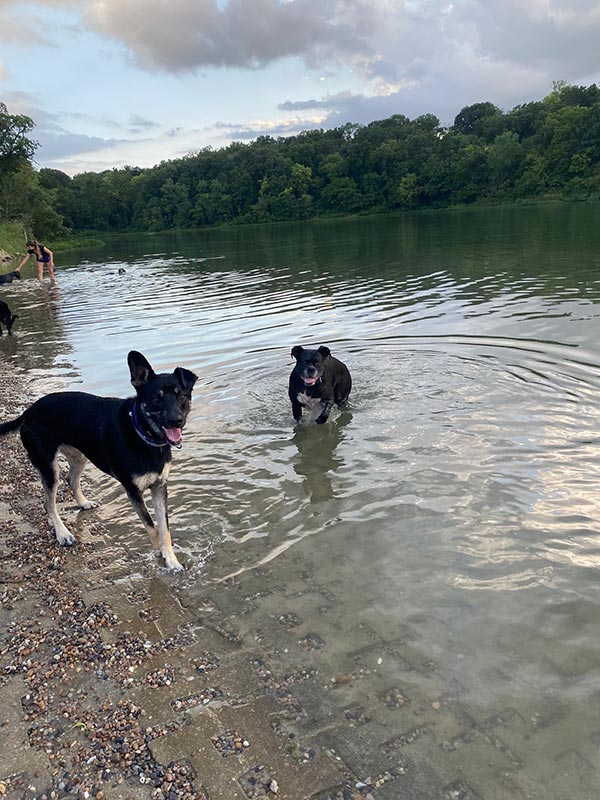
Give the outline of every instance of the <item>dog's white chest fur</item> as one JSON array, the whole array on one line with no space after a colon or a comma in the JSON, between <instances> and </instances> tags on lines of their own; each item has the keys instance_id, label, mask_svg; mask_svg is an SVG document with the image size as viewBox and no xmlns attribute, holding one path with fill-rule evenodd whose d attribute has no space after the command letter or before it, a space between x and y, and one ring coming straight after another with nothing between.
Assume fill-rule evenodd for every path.
<instances>
[{"instance_id":1,"label":"dog's white chest fur","mask_svg":"<svg viewBox=\"0 0 600 800\"><path fill-rule=\"evenodd\" d=\"M314 408L321 405L321 401L320 398L311 397L305 392L299 392L297 396L297 401L302 405L307 408Z\"/></svg>"},{"instance_id":2,"label":"dog's white chest fur","mask_svg":"<svg viewBox=\"0 0 600 800\"><path fill-rule=\"evenodd\" d=\"M142 492L154 484L158 482L166 483L168 478L170 467L170 463L167 463L160 474L156 472L151 472L140 475L133 478L133 482L138 489Z\"/></svg>"}]
</instances>

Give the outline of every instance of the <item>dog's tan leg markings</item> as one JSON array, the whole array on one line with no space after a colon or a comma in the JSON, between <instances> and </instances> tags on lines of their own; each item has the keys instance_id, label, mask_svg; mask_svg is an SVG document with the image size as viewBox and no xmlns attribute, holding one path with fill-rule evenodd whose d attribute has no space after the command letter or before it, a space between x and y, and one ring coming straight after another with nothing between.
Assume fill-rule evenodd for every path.
<instances>
[{"instance_id":1,"label":"dog's tan leg markings","mask_svg":"<svg viewBox=\"0 0 600 800\"><path fill-rule=\"evenodd\" d=\"M51 475L46 476L40 472L45 493L45 505L50 521L54 528L57 540L60 545L67 546L73 545L76 540L72 533L66 527L60 518L56 505L56 500L59 472L56 459L51 463L50 467L53 478L50 482L47 480Z\"/></svg>"},{"instance_id":2,"label":"dog's tan leg markings","mask_svg":"<svg viewBox=\"0 0 600 800\"><path fill-rule=\"evenodd\" d=\"M168 569L179 571L184 570L174 553L168 524L167 499L167 481L171 464L167 463L160 474L155 472L137 476L133 480L134 485L128 493L133 506L143 522L150 537L154 548L159 549ZM154 525L141 494L149 488L151 492L156 522Z\"/></svg>"},{"instance_id":3,"label":"dog's tan leg markings","mask_svg":"<svg viewBox=\"0 0 600 800\"><path fill-rule=\"evenodd\" d=\"M79 507L85 510L89 510L98 506L96 502L88 500L83 493L81 488L80 481L81 475L88 459L77 449L67 446L61 446L60 451L65 457L69 464L69 482L76 502Z\"/></svg>"},{"instance_id":4,"label":"dog's tan leg markings","mask_svg":"<svg viewBox=\"0 0 600 800\"><path fill-rule=\"evenodd\" d=\"M157 524L160 536L160 549L163 557L168 568L177 571L182 571L183 567L178 560L173 550L171 537L169 531L167 505L167 489L166 482L160 480L150 486L150 487Z\"/></svg>"},{"instance_id":5,"label":"dog's tan leg markings","mask_svg":"<svg viewBox=\"0 0 600 800\"><path fill-rule=\"evenodd\" d=\"M129 499L133 508L142 522L150 539L153 550L160 550L159 536L159 532L150 515L142 496L142 491L136 486L131 486L127 491Z\"/></svg>"}]
</instances>

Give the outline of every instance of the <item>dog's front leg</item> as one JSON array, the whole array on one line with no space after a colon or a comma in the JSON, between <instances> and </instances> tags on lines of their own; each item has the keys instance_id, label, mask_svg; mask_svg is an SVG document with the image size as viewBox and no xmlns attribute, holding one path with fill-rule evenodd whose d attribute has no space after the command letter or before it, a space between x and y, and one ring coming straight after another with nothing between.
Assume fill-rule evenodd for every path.
<instances>
[{"instance_id":1,"label":"dog's front leg","mask_svg":"<svg viewBox=\"0 0 600 800\"><path fill-rule=\"evenodd\" d=\"M160 550L163 557L168 568L175 571L181 571L184 569L175 555L169 530L167 504L167 487L166 482L159 480L150 486L151 495L160 538Z\"/></svg>"},{"instance_id":2,"label":"dog's front leg","mask_svg":"<svg viewBox=\"0 0 600 800\"><path fill-rule=\"evenodd\" d=\"M330 414L333 405L332 401L323 400L321 404L323 409L315 421L317 424L324 424L327 420Z\"/></svg>"},{"instance_id":3,"label":"dog's front leg","mask_svg":"<svg viewBox=\"0 0 600 800\"><path fill-rule=\"evenodd\" d=\"M292 409L293 417L296 422L300 422L302 417L302 406L296 399L292 398L291 400L292 404Z\"/></svg>"},{"instance_id":4,"label":"dog's front leg","mask_svg":"<svg viewBox=\"0 0 600 800\"><path fill-rule=\"evenodd\" d=\"M127 486L126 491L132 506L141 520L150 538L153 549L157 550L160 546L159 541L159 533L149 513L143 498L141 490L135 486Z\"/></svg>"}]
</instances>

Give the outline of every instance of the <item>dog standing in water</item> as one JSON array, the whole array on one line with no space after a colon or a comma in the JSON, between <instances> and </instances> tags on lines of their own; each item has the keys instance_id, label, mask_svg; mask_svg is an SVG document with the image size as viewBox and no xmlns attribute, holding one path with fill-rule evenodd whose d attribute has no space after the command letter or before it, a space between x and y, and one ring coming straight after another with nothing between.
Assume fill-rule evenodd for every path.
<instances>
[{"instance_id":1,"label":"dog standing in water","mask_svg":"<svg viewBox=\"0 0 600 800\"><path fill-rule=\"evenodd\" d=\"M198 376L179 366L171 373L156 374L144 356L135 350L127 354L131 380L137 396L127 399L107 398L81 392L60 392L46 395L35 402L16 419L0 424L0 436L18 430L31 461L40 474L45 493L45 506L60 545L72 545L76 539L61 520L56 507L58 473L57 454L62 452L69 464L69 482L78 506L86 510L98 505L85 497L80 487L80 478L87 460L122 483L134 509L142 521L155 548L159 548L168 569L179 571L183 569L174 553L168 524L167 501L167 481L171 459L171 446L181 447L182 433L191 404L191 394ZM150 488L156 519L155 526L143 499L143 492Z\"/></svg>"},{"instance_id":2,"label":"dog standing in water","mask_svg":"<svg viewBox=\"0 0 600 800\"><path fill-rule=\"evenodd\" d=\"M12 326L14 322L18 317L18 315L13 315L9 307L4 301L0 301L0 336L2 336L2 324L7 328L8 336L12 335Z\"/></svg>"},{"instance_id":3,"label":"dog standing in water","mask_svg":"<svg viewBox=\"0 0 600 800\"><path fill-rule=\"evenodd\" d=\"M316 349L306 349L298 345L292 348L291 354L296 360L296 364L290 375L289 384L289 394L294 418L298 423L302 416L303 407L321 406L321 412L315 420L317 424L326 423L334 403L340 407L345 406L352 386L351 375L346 365L331 355L330 348L323 346Z\"/></svg>"},{"instance_id":4,"label":"dog standing in water","mask_svg":"<svg viewBox=\"0 0 600 800\"><path fill-rule=\"evenodd\" d=\"M0 284L10 284L15 279L21 279L20 271L17 269L5 274L0 274Z\"/></svg>"}]
</instances>

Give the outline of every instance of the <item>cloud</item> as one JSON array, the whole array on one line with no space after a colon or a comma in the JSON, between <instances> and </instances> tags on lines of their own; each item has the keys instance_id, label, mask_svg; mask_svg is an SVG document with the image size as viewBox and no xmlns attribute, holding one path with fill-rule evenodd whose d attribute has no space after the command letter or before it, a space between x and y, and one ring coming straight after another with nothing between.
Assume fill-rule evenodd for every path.
<instances>
[{"instance_id":1,"label":"cloud","mask_svg":"<svg viewBox=\"0 0 600 800\"><path fill-rule=\"evenodd\" d=\"M489 20L489 11L483 0L479 0L471 6L467 18L466 10L462 10L463 24L473 24L477 31L479 45L490 57L528 67L536 66L545 70L554 70L559 77L566 78L598 71L597 45L600 34L600 6L596 0L565 0L553 3L531 0L527 3L511 0L495 5L493 17Z\"/></svg>"},{"instance_id":2,"label":"cloud","mask_svg":"<svg viewBox=\"0 0 600 800\"><path fill-rule=\"evenodd\" d=\"M36 154L36 161L42 161L46 163L72 155L99 151L113 148L127 140L121 139L105 139L101 137L66 132L56 134L48 132L41 133L38 137L40 148Z\"/></svg>"},{"instance_id":3,"label":"cloud","mask_svg":"<svg viewBox=\"0 0 600 800\"><path fill-rule=\"evenodd\" d=\"M147 119L138 114L132 113L129 118L129 130L133 133L154 129L161 126L153 120Z\"/></svg>"},{"instance_id":4,"label":"cloud","mask_svg":"<svg viewBox=\"0 0 600 800\"><path fill-rule=\"evenodd\" d=\"M133 163L129 155L140 143L139 162L172 157L175 147L187 151L213 141L220 146L232 140L249 140L264 134L283 136L312 128L328 128L351 122L364 124L400 113L411 118L433 112L448 126L462 107L486 99L505 109L548 94L555 79L584 84L599 80L600 5L597 0L506 0L502 3L479 0L295 0L38 0L27 3L27 15L8 13L22 0L0 0L0 41L40 46L58 41L34 14L46 7L65 9L57 26L76 23L122 47L110 51L125 53L131 65L182 78L212 68L258 70L287 57L307 65L312 76L327 75L336 88L353 86L351 90L318 96L313 87L302 97L300 80L295 86L285 86L275 119L210 124L205 112L184 120L203 129L199 132L178 128L176 117L161 124L160 111L147 104L128 108L124 120L77 119L75 114L44 114L38 97L21 97L16 107L4 96L11 113L28 113L36 122L36 137L44 144L37 155L45 162L79 152L98 151L97 164L111 151L127 154L125 163ZM16 24L16 18L25 18L25 28ZM213 111L213 119L231 112Z\"/></svg>"},{"instance_id":5,"label":"cloud","mask_svg":"<svg viewBox=\"0 0 600 800\"><path fill-rule=\"evenodd\" d=\"M260 136L289 136L303 131L322 127L323 117L289 120L260 121L245 125L236 125L220 122L216 123L213 127L218 130L230 141L247 141L255 139Z\"/></svg>"},{"instance_id":6,"label":"cloud","mask_svg":"<svg viewBox=\"0 0 600 800\"><path fill-rule=\"evenodd\" d=\"M224 5L212 0L173 0L169 2L149 3L144 0L89 0L82 5L85 19L91 28L102 35L118 40L124 44L139 65L149 69L159 69L174 73L195 70L201 67L234 67L257 68L283 57L300 56L313 60L335 52L348 58L358 53L368 57L372 49L367 33L372 27L367 0L251 0L230 0Z\"/></svg>"}]
</instances>

